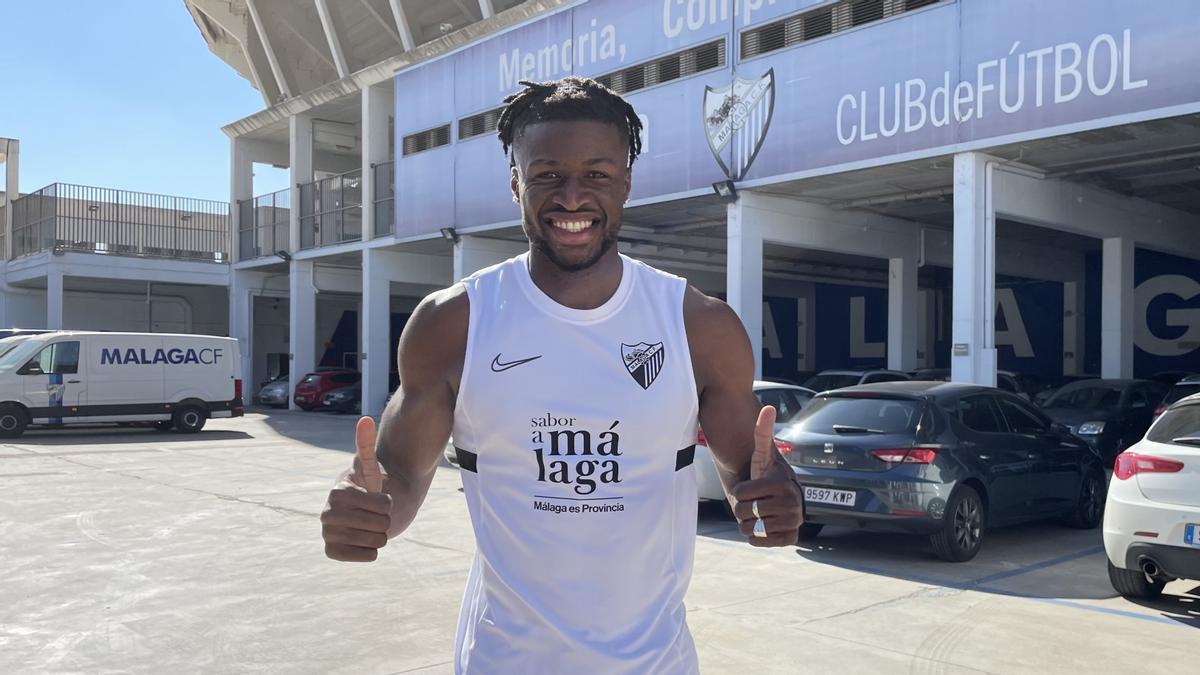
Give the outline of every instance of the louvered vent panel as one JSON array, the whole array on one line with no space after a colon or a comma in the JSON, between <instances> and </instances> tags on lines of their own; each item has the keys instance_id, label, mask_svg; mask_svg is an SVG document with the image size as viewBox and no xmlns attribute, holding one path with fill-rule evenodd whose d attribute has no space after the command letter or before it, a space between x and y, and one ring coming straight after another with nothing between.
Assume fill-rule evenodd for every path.
<instances>
[{"instance_id":1,"label":"louvered vent panel","mask_svg":"<svg viewBox=\"0 0 1200 675\"><path fill-rule=\"evenodd\" d=\"M725 38L701 45L642 64L596 77L597 81L619 94L624 94L712 69L722 67L726 64L725 53Z\"/></svg>"},{"instance_id":2,"label":"louvered vent panel","mask_svg":"<svg viewBox=\"0 0 1200 675\"><path fill-rule=\"evenodd\" d=\"M450 144L450 125L446 124L438 127L406 136L402 140L402 154L406 156L445 145Z\"/></svg>"},{"instance_id":3,"label":"louvered vent panel","mask_svg":"<svg viewBox=\"0 0 1200 675\"><path fill-rule=\"evenodd\" d=\"M779 20L741 33L740 38L741 58L746 59L775 51L837 32L878 21L902 13L949 0L845 0L840 2Z\"/></svg>"},{"instance_id":4,"label":"louvered vent panel","mask_svg":"<svg viewBox=\"0 0 1200 675\"><path fill-rule=\"evenodd\" d=\"M493 132L497 129L498 121L503 108L497 108L464 118L459 120L458 139L462 140Z\"/></svg>"}]
</instances>

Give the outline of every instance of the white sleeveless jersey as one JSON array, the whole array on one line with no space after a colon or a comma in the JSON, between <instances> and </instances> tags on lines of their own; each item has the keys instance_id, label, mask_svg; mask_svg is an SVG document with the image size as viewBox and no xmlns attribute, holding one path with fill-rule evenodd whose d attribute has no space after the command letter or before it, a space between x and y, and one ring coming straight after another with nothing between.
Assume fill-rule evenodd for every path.
<instances>
[{"instance_id":1,"label":"white sleeveless jersey","mask_svg":"<svg viewBox=\"0 0 1200 675\"><path fill-rule=\"evenodd\" d=\"M622 278L612 298L594 310L575 310L554 302L532 282L527 253L463 279L470 301L469 334L452 432L477 545L460 615L456 644L456 672L473 674L606 673L694 673L699 669L682 602L691 577L697 517L697 497L692 461L697 428L698 400L683 319L684 281L621 255Z\"/></svg>"}]
</instances>

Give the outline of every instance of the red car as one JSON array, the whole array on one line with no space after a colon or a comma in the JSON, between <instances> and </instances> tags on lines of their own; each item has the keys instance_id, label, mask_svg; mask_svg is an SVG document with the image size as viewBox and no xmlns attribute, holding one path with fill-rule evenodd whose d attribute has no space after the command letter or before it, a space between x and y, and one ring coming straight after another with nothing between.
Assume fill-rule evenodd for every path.
<instances>
[{"instance_id":1,"label":"red car","mask_svg":"<svg viewBox=\"0 0 1200 675\"><path fill-rule=\"evenodd\" d=\"M359 383L361 379L361 372L347 369L322 369L305 375L297 383L294 392L293 399L297 406L304 410L311 410L319 406L323 395L330 391Z\"/></svg>"}]
</instances>

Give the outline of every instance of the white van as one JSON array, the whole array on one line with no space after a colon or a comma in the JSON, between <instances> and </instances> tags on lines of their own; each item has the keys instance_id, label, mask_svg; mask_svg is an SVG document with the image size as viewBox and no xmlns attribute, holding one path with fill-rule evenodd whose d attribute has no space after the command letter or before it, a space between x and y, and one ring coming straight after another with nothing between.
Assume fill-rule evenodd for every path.
<instances>
[{"instance_id":1,"label":"white van","mask_svg":"<svg viewBox=\"0 0 1200 675\"><path fill-rule=\"evenodd\" d=\"M209 417L234 417L243 415L242 382L239 378L240 354L236 338L180 334L59 331L3 340L8 351L0 350L0 438L18 438L29 425L55 426L115 422L151 422L162 428L191 433L200 431Z\"/></svg>"}]
</instances>

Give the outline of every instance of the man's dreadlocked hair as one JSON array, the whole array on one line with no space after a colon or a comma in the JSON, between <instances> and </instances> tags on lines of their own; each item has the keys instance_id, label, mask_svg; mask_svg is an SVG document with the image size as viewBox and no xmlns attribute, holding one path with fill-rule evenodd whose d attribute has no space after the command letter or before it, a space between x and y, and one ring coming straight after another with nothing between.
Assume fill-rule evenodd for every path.
<instances>
[{"instance_id":1,"label":"man's dreadlocked hair","mask_svg":"<svg viewBox=\"0 0 1200 675\"><path fill-rule=\"evenodd\" d=\"M520 80L523 90L504 99L505 104L498 121L498 136L511 165L515 165L515 159L510 151L516 139L529 124L550 121L598 121L615 126L627 140L629 145L628 166L632 166L641 151L641 122L631 105L613 91L592 79L570 76L557 80L539 83Z\"/></svg>"}]
</instances>

